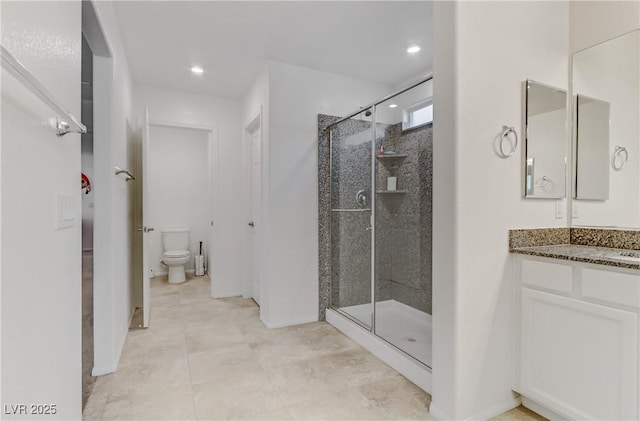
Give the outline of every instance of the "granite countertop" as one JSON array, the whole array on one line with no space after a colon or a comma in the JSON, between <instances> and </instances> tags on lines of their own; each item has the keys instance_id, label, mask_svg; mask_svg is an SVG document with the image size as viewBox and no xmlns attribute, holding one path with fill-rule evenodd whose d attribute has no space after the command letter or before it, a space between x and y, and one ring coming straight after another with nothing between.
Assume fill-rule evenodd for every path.
<instances>
[{"instance_id":1,"label":"granite countertop","mask_svg":"<svg viewBox=\"0 0 640 421\"><path fill-rule=\"evenodd\" d=\"M640 270L640 260L633 260L633 256L640 256L640 251L634 250L570 244L561 244L557 245L548 245L525 247L513 247L510 251L514 253L575 261L610 266ZM631 259L625 260L623 255L632 256Z\"/></svg>"}]
</instances>

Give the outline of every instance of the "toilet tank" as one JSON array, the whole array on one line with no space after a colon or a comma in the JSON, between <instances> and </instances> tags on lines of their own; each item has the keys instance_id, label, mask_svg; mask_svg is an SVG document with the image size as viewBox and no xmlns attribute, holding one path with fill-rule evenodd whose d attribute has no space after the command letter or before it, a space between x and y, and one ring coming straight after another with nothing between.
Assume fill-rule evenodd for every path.
<instances>
[{"instance_id":1,"label":"toilet tank","mask_svg":"<svg viewBox=\"0 0 640 421\"><path fill-rule=\"evenodd\" d=\"M180 228L171 228L169 229L164 229L162 233L163 251L178 250L189 250L190 233L188 229Z\"/></svg>"}]
</instances>

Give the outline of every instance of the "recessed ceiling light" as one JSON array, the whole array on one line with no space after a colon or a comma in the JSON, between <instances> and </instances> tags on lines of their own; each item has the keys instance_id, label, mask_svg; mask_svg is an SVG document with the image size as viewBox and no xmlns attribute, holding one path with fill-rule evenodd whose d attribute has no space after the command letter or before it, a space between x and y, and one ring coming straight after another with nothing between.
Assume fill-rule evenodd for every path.
<instances>
[{"instance_id":1,"label":"recessed ceiling light","mask_svg":"<svg viewBox=\"0 0 640 421\"><path fill-rule=\"evenodd\" d=\"M413 46L408 47L406 51L410 54L414 54L420 51L421 48L420 47L416 45L411 45Z\"/></svg>"},{"instance_id":2,"label":"recessed ceiling light","mask_svg":"<svg viewBox=\"0 0 640 421\"><path fill-rule=\"evenodd\" d=\"M397 104L391 104L390 103L389 108L396 108L397 106Z\"/></svg>"},{"instance_id":3,"label":"recessed ceiling light","mask_svg":"<svg viewBox=\"0 0 640 421\"><path fill-rule=\"evenodd\" d=\"M191 71L195 74L202 74L204 71L202 67L198 66L193 66L191 69Z\"/></svg>"}]
</instances>

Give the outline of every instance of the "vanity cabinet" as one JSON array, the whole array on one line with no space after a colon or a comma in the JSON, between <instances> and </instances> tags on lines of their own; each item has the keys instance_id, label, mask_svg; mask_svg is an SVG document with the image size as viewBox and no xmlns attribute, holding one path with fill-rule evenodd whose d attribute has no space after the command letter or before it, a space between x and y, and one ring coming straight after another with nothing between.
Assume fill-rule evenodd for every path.
<instances>
[{"instance_id":1,"label":"vanity cabinet","mask_svg":"<svg viewBox=\"0 0 640 421\"><path fill-rule=\"evenodd\" d=\"M640 354L639 343L640 272L632 270L529 256L517 256L520 284L518 294L519 344L519 366L516 390L522 394L525 405L530 404L534 410L544 409L552 411L543 415L560 418L609 420L638 419L640 414L639 405Z\"/></svg>"}]
</instances>

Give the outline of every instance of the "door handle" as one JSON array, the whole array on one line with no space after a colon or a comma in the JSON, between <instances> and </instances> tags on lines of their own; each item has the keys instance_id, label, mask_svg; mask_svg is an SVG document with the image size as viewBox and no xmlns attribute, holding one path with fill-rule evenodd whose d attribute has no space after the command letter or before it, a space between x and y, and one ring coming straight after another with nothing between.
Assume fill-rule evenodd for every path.
<instances>
[{"instance_id":1,"label":"door handle","mask_svg":"<svg viewBox=\"0 0 640 421\"><path fill-rule=\"evenodd\" d=\"M155 230L154 229L153 227L148 227L144 226L146 227L138 227L137 230L139 232L147 233Z\"/></svg>"},{"instance_id":2,"label":"door handle","mask_svg":"<svg viewBox=\"0 0 640 421\"><path fill-rule=\"evenodd\" d=\"M252 222L254 221L250 222L249 221L248 226L253 227L254 227L254 222Z\"/></svg>"}]
</instances>

